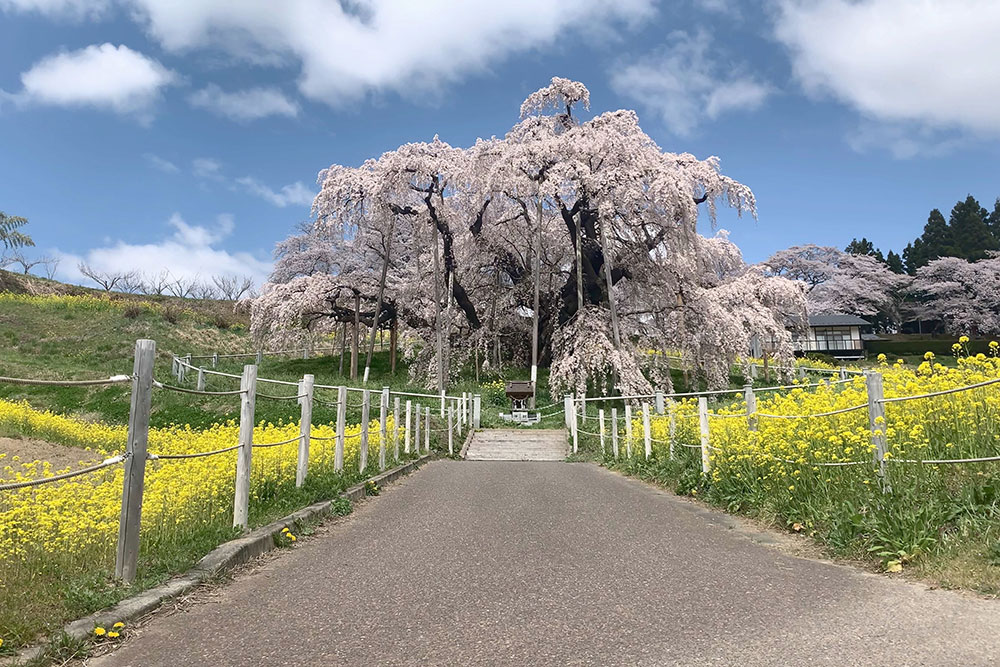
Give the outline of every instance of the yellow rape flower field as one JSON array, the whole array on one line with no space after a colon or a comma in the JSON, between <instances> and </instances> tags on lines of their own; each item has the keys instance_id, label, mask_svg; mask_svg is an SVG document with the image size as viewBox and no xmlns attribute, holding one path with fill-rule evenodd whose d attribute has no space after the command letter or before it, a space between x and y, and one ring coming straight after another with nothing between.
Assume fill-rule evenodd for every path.
<instances>
[{"instance_id":1,"label":"yellow rape flower field","mask_svg":"<svg viewBox=\"0 0 1000 667\"><path fill-rule=\"evenodd\" d=\"M126 597L130 590L112 581L124 471L123 465L118 465L53 484L0 492L0 634L10 646L27 644L42 632ZM236 450L210 457L147 462L142 517L138 587L148 587L190 566L216 545L238 534L232 527ZM298 442L253 450L250 507L250 525L260 525L317 500L329 498L376 471L380 441L377 420L370 425L368 468L363 475L358 470L360 424L346 427L344 473L334 472L335 439L315 439L310 446L309 475L302 489L294 487ZM124 452L127 427L87 422L33 409L26 403L0 400L0 433L15 434L91 450L96 460ZM238 424L231 422L196 431L189 426L149 429L149 453L184 454L220 449L237 443ZM16 482L56 474L47 463L6 460L0 454L0 482ZM299 423L259 424L254 433L254 443L280 442L299 435ZM329 438L336 433L332 425L313 424L313 437ZM387 460L390 465L394 448L387 442Z\"/></svg>"},{"instance_id":2,"label":"yellow rape flower field","mask_svg":"<svg viewBox=\"0 0 1000 667\"><path fill-rule=\"evenodd\" d=\"M615 460L607 448L606 464L667 486L684 495L695 495L732 512L745 513L817 538L839 556L872 561L890 573L904 569L946 585L972 588L991 594L1000 593L1000 462L933 464L919 462L1000 456L1000 383L934 397L885 403L886 419L878 424L887 437L884 484L874 458L865 377L857 376L847 382L757 393L757 431L750 430L742 390L710 401L709 432L711 472L703 476L696 398L674 402L674 460L669 457L670 418L656 415L651 419L652 459L644 460L642 419L633 419L633 458ZM929 354L919 366L879 363L886 399L948 390L1000 378L1000 357L980 355L958 357L956 367L944 367ZM802 419L782 417L832 412L856 406L863 408L839 414Z\"/></svg>"}]
</instances>

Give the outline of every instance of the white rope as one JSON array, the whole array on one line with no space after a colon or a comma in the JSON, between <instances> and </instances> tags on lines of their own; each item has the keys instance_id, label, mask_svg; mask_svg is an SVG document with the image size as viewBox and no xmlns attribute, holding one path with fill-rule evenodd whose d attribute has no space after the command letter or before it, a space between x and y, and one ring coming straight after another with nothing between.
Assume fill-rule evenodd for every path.
<instances>
[{"instance_id":1,"label":"white rope","mask_svg":"<svg viewBox=\"0 0 1000 667\"><path fill-rule=\"evenodd\" d=\"M284 441L271 443L253 443L251 446L254 448L265 448L278 446L292 443L301 439L301 434L294 437Z\"/></svg>"},{"instance_id":2,"label":"white rope","mask_svg":"<svg viewBox=\"0 0 1000 667\"><path fill-rule=\"evenodd\" d=\"M52 386L80 386L103 385L121 383L131 381L132 376L128 375L116 375L108 378L96 380L42 380L7 377L0 377L0 383L23 385Z\"/></svg>"},{"instance_id":3,"label":"white rope","mask_svg":"<svg viewBox=\"0 0 1000 667\"><path fill-rule=\"evenodd\" d=\"M298 400L306 397L308 394L304 394L293 396L278 396L270 395L259 392L255 396L275 400Z\"/></svg>"},{"instance_id":4,"label":"white rope","mask_svg":"<svg viewBox=\"0 0 1000 667\"><path fill-rule=\"evenodd\" d=\"M827 412L802 415L776 415L757 412L754 416L774 419L800 419L829 416L845 413L868 408L867 403Z\"/></svg>"},{"instance_id":5,"label":"white rope","mask_svg":"<svg viewBox=\"0 0 1000 667\"><path fill-rule=\"evenodd\" d=\"M930 393L900 397L884 398L878 402L885 403L898 402L932 397L967 391L986 386L1000 383L1000 378L969 385Z\"/></svg>"},{"instance_id":6,"label":"white rope","mask_svg":"<svg viewBox=\"0 0 1000 667\"><path fill-rule=\"evenodd\" d=\"M929 459L923 460L903 459L887 458L887 462L903 463L932 464L951 464L972 463L1000 461L1000 456L993 456L989 457L984 457L964 459Z\"/></svg>"},{"instance_id":7,"label":"white rope","mask_svg":"<svg viewBox=\"0 0 1000 667\"><path fill-rule=\"evenodd\" d=\"M153 385L154 387L176 392L195 395L218 396L243 394L246 390L241 389L228 391L214 391L194 390L165 384L154 380Z\"/></svg>"},{"instance_id":8,"label":"white rope","mask_svg":"<svg viewBox=\"0 0 1000 667\"><path fill-rule=\"evenodd\" d=\"M237 449L242 446L238 444L232 446L212 451L187 454L157 454L147 453L148 460L161 460L184 459L198 458L216 455Z\"/></svg>"},{"instance_id":9,"label":"white rope","mask_svg":"<svg viewBox=\"0 0 1000 667\"><path fill-rule=\"evenodd\" d=\"M108 467L124 461L128 457L127 453L109 458L98 464L77 470L48 477L33 480L4 484L0 484L0 491L5 491L37 486L71 478Z\"/></svg>"}]
</instances>

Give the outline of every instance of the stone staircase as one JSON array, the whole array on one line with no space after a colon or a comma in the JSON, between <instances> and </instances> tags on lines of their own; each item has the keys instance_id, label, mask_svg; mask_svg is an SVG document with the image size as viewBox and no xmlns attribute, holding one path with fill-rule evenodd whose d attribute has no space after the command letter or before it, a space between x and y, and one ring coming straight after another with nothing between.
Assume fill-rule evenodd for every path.
<instances>
[{"instance_id":1,"label":"stone staircase","mask_svg":"<svg viewBox=\"0 0 1000 667\"><path fill-rule=\"evenodd\" d=\"M490 429L476 431L472 437L465 458L469 460L490 461L563 461L569 452L566 430L516 429Z\"/></svg>"}]
</instances>

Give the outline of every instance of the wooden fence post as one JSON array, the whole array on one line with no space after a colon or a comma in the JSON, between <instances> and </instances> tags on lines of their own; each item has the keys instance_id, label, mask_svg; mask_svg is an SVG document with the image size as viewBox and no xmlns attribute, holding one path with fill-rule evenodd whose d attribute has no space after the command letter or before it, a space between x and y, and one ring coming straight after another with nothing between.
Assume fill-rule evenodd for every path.
<instances>
[{"instance_id":1,"label":"wooden fence post","mask_svg":"<svg viewBox=\"0 0 1000 667\"><path fill-rule=\"evenodd\" d=\"M172 357L171 371L171 375L176 378L178 374L178 358L175 354Z\"/></svg>"},{"instance_id":2,"label":"wooden fence post","mask_svg":"<svg viewBox=\"0 0 1000 667\"><path fill-rule=\"evenodd\" d=\"M178 384L182 384L186 378L186 368L183 357L178 360Z\"/></svg>"},{"instance_id":3,"label":"wooden fence post","mask_svg":"<svg viewBox=\"0 0 1000 667\"><path fill-rule=\"evenodd\" d=\"M204 369L200 366L197 370L197 374L196 389L199 391L205 391L205 376Z\"/></svg>"},{"instance_id":4,"label":"wooden fence post","mask_svg":"<svg viewBox=\"0 0 1000 667\"><path fill-rule=\"evenodd\" d=\"M248 513L250 477L252 461L252 446L255 416L255 406L257 371L257 365L245 365L241 380L241 407L239 433L239 444L236 474L234 509L234 527L248 529Z\"/></svg>"},{"instance_id":5,"label":"wooden fence post","mask_svg":"<svg viewBox=\"0 0 1000 667\"><path fill-rule=\"evenodd\" d=\"M600 408L598 411L599 425L600 440L600 444L602 456L604 455L606 447L605 446L605 420L604 409Z\"/></svg>"},{"instance_id":6,"label":"wooden fence post","mask_svg":"<svg viewBox=\"0 0 1000 667\"><path fill-rule=\"evenodd\" d=\"M655 407L656 413L661 415L664 414L665 409L664 398L664 393L661 391L657 391L655 394Z\"/></svg>"},{"instance_id":7,"label":"wooden fence post","mask_svg":"<svg viewBox=\"0 0 1000 667\"><path fill-rule=\"evenodd\" d=\"M574 410L572 395L564 395L564 421L567 429L572 429L572 414Z\"/></svg>"},{"instance_id":8,"label":"wooden fence post","mask_svg":"<svg viewBox=\"0 0 1000 667\"><path fill-rule=\"evenodd\" d=\"M574 404L572 411L571 433L573 442L572 447L573 453L577 453L579 440L578 425L579 417Z\"/></svg>"},{"instance_id":9,"label":"wooden fence post","mask_svg":"<svg viewBox=\"0 0 1000 667\"><path fill-rule=\"evenodd\" d=\"M648 460L651 456L652 452L651 445L651 435L650 412L649 404L645 401L643 404L643 422L644 448L645 458Z\"/></svg>"},{"instance_id":10,"label":"wooden fence post","mask_svg":"<svg viewBox=\"0 0 1000 667\"><path fill-rule=\"evenodd\" d=\"M462 414L461 416L462 410L461 406L464 404L464 400L456 404L456 411L457 415L456 424L456 431L459 438L461 438L463 431L462 427L463 423ZM455 405L455 403L454 402L451 404Z\"/></svg>"},{"instance_id":11,"label":"wooden fence post","mask_svg":"<svg viewBox=\"0 0 1000 667\"><path fill-rule=\"evenodd\" d=\"M404 453L410 453L411 431L411 426L412 422L411 418L412 410L411 401L407 399L405 407L405 419L404 442Z\"/></svg>"},{"instance_id":12,"label":"wooden fence post","mask_svg":"<svg viewBox=\"0 0 1000 667\"><path fill-rule=\"evenodd\" d=\"M361 430L359 456L359 471L363 474L368 464L370 413L370 389L364 388L362 394L363 398L362 401Z\"/></svg>"},{"instance_id":13,"label":"wooden fence post","mask_svg":"<svg viewBox=\"0 0 1000 667\"><path fill-rule=\"evenodd\" d=\"M415 404L414 427L414 449L419 452L421 440L421 420L423 411L422 406L418 403Z\"/></svg>"},{"instance_id":14,"label":"wooden fence post","mask_svg":"<svg viewBox=\"0 0 1000 667\"><path fill-rule=\"evenodd\" d=\"M440 417L443 419L445 416L445 408L446 396L445 391L443 388L440 392Z\"/></svg>"},{"instance_id":15,"label":"wooden fence post","mask_svg":"<svg viewBox=\"0 0 1000 667\"><path fill-rule=\"evenodd\" d=\"M632 455L632 440L633 436L632 425L632 415L631 406L626 402L624 410L625 430L625 441L626 457L631 459Z\"/></svg>"},{"instance_id":16,"label":"wooden fence post","mask_svg":"<svg viewBox=\"0 0 1000 667\"><path fill-rule=\"evenodd\" d=\"M212 361L212 367L213 369L217 367L218 361L218 352L214 352L213 354Z\"/></svg>"},{"instance_id":17,"label":"wooden fence post","mask_svg":"<svg viewBox=\"0 0 1000 667\"><path fill-rule=\"evenodd\" d=\"M758 377L758 367L756 363L752 363L750 366L750 376L752 381Z\"/></svg>"},{"instance_id":18,"label":"wooden fence post","mask_svg":"<svg viewBox=\"0 0 1000 667\"><path fill-rule=\"evenodd\" d=\"M756 414L757 408L756 398L752 384L744 384L744 395L746 407L748 430L752 432L757 430L758 420Z\"/></svg>"},{"instance_id":19,"label":"wooden fence post","mask_svg":"<svg viewBox=\"0 0 1000 667\"><path fill-rule=\"evenodd\" d=\"M842 366L839 369L839 377L842 381L847 379L847 374L846 367Z\"/></svg>"},{"instance_id":20,"label":"wooden fence post","mask_svg":"<svg viewBox=\"0 0 1000 667\"><path fill-rule=\"evenodd\" d=\"M379 457L379 471L385 470L386 464L386 452L388 431L387 428L387 423L389 404L389 387L383 386L380 398L380 434Z\"/></svg>"},{"instance_id":21,"label":"wooden fence post","mask_svg":"<svg viewBox=\"0 0 1000 667\"><path fill-rule=\"evenodd\" d=\"M393 461L399 461L399 430L401 411L401 400L399 396L394 397L393 426L393 433L392 437L393 447Z\"/></svg>"},{"instance_id":22,"label":"wooden fence post","mask_svg":"<svg viewBox=\"0 0 1000 667\"><path fill-rule=\"evenodd\" d=\"M586 423L587 417L587 406L586 395L585 393L580 402L581 420L584 423Z\"/></svg>"},{"instance_id":23,"label":"wooden fence post","mask_svg":"<svg viewBox=\"0 0 1000 667\"><path fill-rule=\"evenodd\" d=\"M258 350L256 354L256 364L259 366L262 362L263 358L263 354L262 350Z\"/></svg>"},{"instance_id":24,"label":"wooden fence post","mask_svg":"<svg viewBox=\"0 0 1000 667\"><path fill-rule=\"evenodd\" d=\"M479 429L481 424L481 394L473 394L473 429Z\"/></svg>"},{"instance_id":25,"label":"wooden fence post","mask_svg":"<svg viewBox=\"0 0 1000 667\"><path fill-rule=\"evenodd\" d=\"M676 423L676 407L673 399L671 398L668 405L669 420L668 427L668 433L669 453L670 459L675 459Z\"/></svg>"},{"instance_id":26,"label":"wooden fence post","mask_svg":"<svg viewBox=\"0 0 1000 667\"><path fill-rule=\"evenodd\" d=\"M709 420L708 413L707 398L703 396L698 398L699 419L701 442L702 469L705 474L709 473L711 464L709 454L710 441L709 438Z\"/></svg>"},{"instance_id":27,"label":"wooden fence post","mask_svg":"<svg viewBox=\"0 0 1000 667\"><path fill-rule=\"evenodd\" d=\"M140 338L135 345L132 383L123 487L118 538L116 553L115 576L130 584L136 577L144 483L144 473L147 456L148 435L156 341Z\"/></svg>"},{"instance_id":28,"label":"wooden fence post","mask_svg":"<svg viewBox=\"0 0 1000 667\"><path fill-rule=\"evenodd\" d=\"M619 455L618 418L617 408L613 407L611 410L611 429L612 451L614 457L617 461Z\"/></svg>"},{"instance_id":29,"label":"wooden fence post","mask_svg":"<svg viewBox=\"0 0 1000 667\"><path fill-rule=\"evenodd\" d=\"M453 428L455 415L454 414L454 404L449 402L447 413L447 425L448 447L449 455L454 455L453 436Z\"/></svg>"},{"instance_id":30,"label":"wooden fence post","mask_svg":"<svg viewBox=\"0 0 1000 667\"><path fill-rule=\"evenodd\" d=\"M428 452L430 451L430 431L429 427L430 421L430 410L429 406L425 408L425 424L427 427L424 432L424 441L425 451ZM419 451L419 442L417 448Z\"/></svg>"},{"instance_id":31,"label":"wooden fence post","mask_svg":"<svg viewBox=\"0 0 1000 667\"><path fill-rule=\"evenodd\" d=\"M334 464L335 471L339 472L344 469L345 441L347 396L347 390L346 386L339 386L337 404L336 431L335 457Z\"/></svg>"},{"instance_id":32,"label":"wooden fence post","mask_svg":"<svg viewBox=\"0 0 1000 667\"><path fill-rule=\"evenodd\" d=\"M885 405L882 401L884 397L882 373L876 371L865 371L867 389L869 422L871 433L871 441L874 446L873 454L874 462L878 469L878 473L883 482L885 477L887 445L886 432Z\"/></svg>"},{"instance_id":33,"label":"wooden fence post","mask_svg":"<svg viewBox=\"0 0 1000 667\"><path fill-rule=\"evenodd\" d=\"M299 383L298 388L300 411L300 438L296 474L296 486L300 487L304 484L308 471L309 456L311 441L311 426L314 386L314 374L305 374Z\"/></svg>"}]
</instances>

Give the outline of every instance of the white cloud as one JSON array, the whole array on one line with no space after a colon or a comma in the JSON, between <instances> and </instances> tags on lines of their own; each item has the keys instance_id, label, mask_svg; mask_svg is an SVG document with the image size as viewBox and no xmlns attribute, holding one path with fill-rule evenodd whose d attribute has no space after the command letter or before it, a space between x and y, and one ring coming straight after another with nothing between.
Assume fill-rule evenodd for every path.
<instances>
[{"instance_id":1,"label":"white cloud","mask_svg":"<svg viewBox=\"0 0 1000 667\"><path fill-rule=\"evenodd\" d=\"M70 52L65 52L45 57L21 75L23 91L13 97L22 103L74 107L93 107L123 113L147 114L163 88L177 82L178 76L154 60L123 45L117 46L105 43Z\"/></svg>"},{"instance_id":2,"label":"white cloud","mask_svg":"<svg viewBox=\"0 0 1000 667\"><path fill-rule=\"evenodd\" d=\"M958 128L979 133L1000 134L1000 39L1000 3L995 0L861 0L779 0L775 34L790 52L796 77L810 95L830 95L854 108L867 117L890 122L917 122L940 128Z\"/></svg>"},{"instance_id":3,"label":"white cloud","mask_svg":"<svg viewBox=\"0 0 1000 667\"><path fill-rule=\"evenodd\" d=\"M245 188L247 192L262 198L279 207L285 207L290 205L311 206L316 194L299 181L292 184L283 186L279 191L275 191L252 177L248 176L236 179L237 183Z\"/></svg>"},{"instance_id":4,"label":"white cloud","mask_svg":"<svg viewBox=\"0 0 1000 667\"><path fill-rule=\"evenodd\" d=\"M273 115L296 117L299 111L298 105L283 94L279 89L259 87L230 92L224 91L216 85L212 84L190 95L188 99L192 106L205 109L234 120L244 122L258 119Z\"/></svg>"},{"instance_id":5,"label":"white cloud","mask_svg":"<svg viewBox=\"0 0 1000 667\"><path fill-rule=\"evenodd\" d=\"M68 16L74 18L101 15L110 5L110 0L0 0L0 10L28 12L35 12L51 16Z\"/></svg>"},{"instance_id":6,"label":"white cloud","mask_svg":"<svg viewBox=\"0 0 1000 667\"><path fill-rule=\"evenodd\" d=\"M221 173L222 166L220 162L211 158L200 157L192 160L192 172L197 178L216 180L221 180L224 178Z\"/></svg>"},{"instance_id":7,"label":"white cloud","mask_svg":"<svg viewBox=\"0 0 1000 667\"><path fill-rule=\"evenodd\" d=\"M772 91L770 86L745 73L740 66L726 70L710 56L710 37L703 30L691 35L677 30L667 37L668 46L614 70L611 76L611 87L621 95L631 98L659 115L672 132L680 136L690 135L703 120L715 118L730 111L751 111L760 108Z\"/></svg>"},{"instance_id":8,"label":"white cloud","mask_svg":"<svg viewBox=\"0 0 1000 667\"><path fill-rule=\"evenodd\" d=\"M270 272L271 264L245 252L230 252L217 245L231 234L235 227L232 215L220 214L213 225L191 225L175 212L166 223L174 230L171 235L155 243L134 244L119 240L90 250L81 255L55 251L60 260L59 272L62 279L82 283L87 282L76 267L82 261L101 271L137 271L145 275L156 275L165 270L175 277L189 279L199 278L205 280L217 275L251 275L259 286Z\"/></svg>"},{"instance_id":9,"label":"white cloud","mask_svg":"<svg viewBox=\"0 0 1000 667\"><path fill-rule=\"evenodd\" d=\"M128 0L150 35L169 51L180 52L198 49L221 50L229 55L256 64L282 63L300 66L299 87L303 95L335 105L345 105L370 92L394 90L410 97L422 97L469 73L482 71L512 54L548 46L584 32L627 24L634 26L654 13L655 0L546 0L508 0L490 3L449 0L339 2L327 0L285 0L277 11L272 0Z\"/></svg>"},{"instance_id":10,"label":"white cloud","mask_svg":"<svg viewBox=\"0 0 1000 667\"><path fill-rule=\"evenodd\" d=\"M886 150L896 159L908 159L916 157L941 157L967 145L970 141L968 134L934 128L925 124L916 123L867 121L865 120L847 136L847 141L851 148L860 153L866 153L876 150Z\"/></svg>"},{"instance_id":11,"label":"white cloud","mask_svg":"<svg viewBox=\"0 0 1000 667\"><path fill-rule=\"evenodd\" d=\"M165 173L177 173L181 170L174 163L158 156L152 153L146 153L142 156L152 167Z\"/></svg>"}]
</instances>

